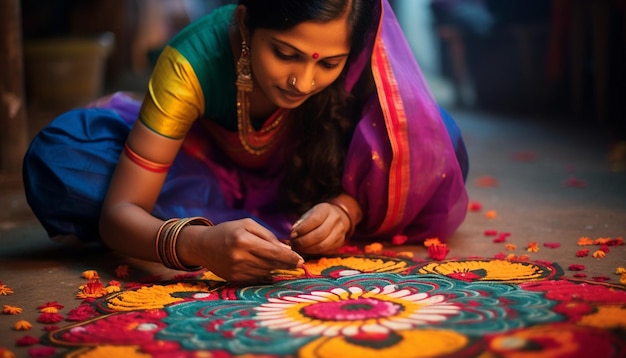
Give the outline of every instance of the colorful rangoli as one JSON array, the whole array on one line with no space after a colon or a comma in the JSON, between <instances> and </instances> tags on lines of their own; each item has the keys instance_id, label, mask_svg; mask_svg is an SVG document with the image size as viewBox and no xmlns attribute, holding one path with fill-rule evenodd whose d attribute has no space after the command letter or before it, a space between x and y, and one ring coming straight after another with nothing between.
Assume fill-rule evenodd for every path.
<instances>
[{"instance_id":1,"label":"colorful rangoli","mask_svg":"<svg viewBox=\"0 0 626 358\"><path fill-rule=\"evenodd\" d=\"M454 357L626 357L626 291L624 287L566 279L558 266L550 263L491 259L472 259L431 262L416 262L407 258L341 256L308 260L304 269L276 272L272 284L237 286L213 279L206 273L191 278L146 285L108 295L90 304L101 314L96 318L54 331L47 336L51 344L72 347L71 357L238 357Z\"/></svg>"}]
</instances>

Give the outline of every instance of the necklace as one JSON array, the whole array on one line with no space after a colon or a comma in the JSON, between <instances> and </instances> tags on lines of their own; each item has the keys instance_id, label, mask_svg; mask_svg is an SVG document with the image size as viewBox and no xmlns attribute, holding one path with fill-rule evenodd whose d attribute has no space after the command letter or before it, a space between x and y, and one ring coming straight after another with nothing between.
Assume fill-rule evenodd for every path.
<instances>
[{"instance_id":1,"label":"necklace","mask_svg":"<svg viewBox=\"0 0 626 358\"><path fill-rule=\"evenodd\" d=\"M249 100L245 91L238 91L237 100L238 133L240 141L245 150L251 154L256 155L260 155L267 151L275 142L279 135L284 130L283 121L285 114L285 109L278 109L272 116L273 119L269 125L265 126L258 131L255 130L250 120L249 113Z\"/></svg>"}]
</instances>

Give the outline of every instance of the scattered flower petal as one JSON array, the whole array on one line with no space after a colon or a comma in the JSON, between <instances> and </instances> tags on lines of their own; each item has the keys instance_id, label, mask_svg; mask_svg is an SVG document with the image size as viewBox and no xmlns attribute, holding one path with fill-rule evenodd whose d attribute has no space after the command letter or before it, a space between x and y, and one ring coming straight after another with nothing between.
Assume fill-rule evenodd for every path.
<instances>
[{"instance_id":1,"label":"scattered flower petal","mask_svg":"<svg viewBox=\"0 0 626 358\"><path fill-rule=\"evenodd\" d=\"M48 302L37 307L38 309L38 310L42 311L47 308L52 307L58 309L56 310L60 310L64 308L65 307L56 301L50 301L52 302Z\"/></svg>"},{"instance_id":2,"label":"scattered flower petal","mask_svg":"<svg viewBox=\"0 0 626 358\"><path fill-rule=\"evenodd\" d=\"M45 331L50 332L58 330L61 327L54 325L47 325L42 328Z\"/></svg>"},{"instance_id":3,"label":"scattered flower petal","mask_svg":"<svg viewBox=\"0 0 626 358\"><path fill-rule=\"evenodd\" d=\"M22 313L23 309L19 307L15 306L8 305L4 305L3 309L3 313L5 314L16 315Z\"/></svg>"},{"instance_id":4,"label":"scattered flower petal","mask_svg":"<svg viewBox=\"0 0 626 358\"><path fill-rule=\"evenodd\" d=\"M611 280L610 279L610 277L604 276L595 276L591 278L593 279L592 280L599 282L603 282Z\"/></svg>"},{"instance_id":5,"label":"scattered flower petal","mask_svg":"<svg viewBox=\"0 0 626 358\"><path fill-rule=\"evenodd\" d=\"M618 267L616 270L616 274L626 274L626 268L622 267Z\"/></svg>"},{"instance_id":6,"label":"scattered flower petal","mask_svg":"<svg viewBox=\"0 0 626 358\"><path fill-rule=\"evenodd\" d=\"M346 254L360 254L361 252L358 246L351 245L347 245L345 246L344 246L339 249L339 253Z\"/></svg>"},{"instance_id":7,"label":"scattered flower petal","mask_svg":"<svg viewBox=\"0 0 626 358\"><path fill-rule=\"evenodd\" d=\"M3 284L0 284L0 296L5 295L9 295L14 293L13 289Z\"/></svg>"},{"instance_id":8,"label":"scattered flower petal","mask_svg":"<svg viewBox=\"0 0 626 358\"><path fill-rule=\"evenodd\" d=\"M537 242L529 242L527 246L527 251L530 252L538 252L540 250L539 246Z\"/></svg>"},{"instance_id":9,"label":"scattered flower petal","mask_svg":"<svg viewBox=\"0 0 626 358\"><path fill-rule=\"evenodd\" d=\"M497 215L496 211L492 210L490 210L485 213L485 217L489 219L493 219L497 217Z\"/></svg>"},{"instance_id":10,"label":"scattered flower petal","mask_svg":"<svg viewBox=\"0 0 626 358\"><path fill-rule=\"evenodd\" d=\"M624 285L626 285L626 274L622 274L619 280L620 283Z\"/></svg>"},{"instance_id":11,"label":"scattered flower petal","mask_svg":"<svg viewBox=\"0 0 626 358\"><path fill-rule=\"evenodd\" d=\"M447 256L450 251L449 247L444 243L440 243L438 244L434 244L428 247L428 256L433 259L439 261L443 260Z\"/></svg>"},{"instance_id":12,"label":"scattered flower petal","mask_svg":"<svg viewBox=\"0 0 626 358\"><path fill-rule=\"evenodd\" d=\"M484 235L487 236L496 236L498 234L498 230L488 229L484 231Z\"/></svg>"},{"instance_id":13,"label":"scattered flower petal","mask_svg":"<svg viewBox=\"0 0 626 358\"><path fill-rule=\"evenodd\" d=\"M98 298L103 296L107 294L107 292L104 288L102 284L99 280L95 280L89 282L86 284L79 287L80 290L76 297L83 299L88 298Z\"/></svg>"},{"instance_id":14,"label":"scattered flower petal","mask_svg":"<svg viewBox=\"0 0 626 358\"><path fill-rule=\"evenodd\" d=\"M397 257L412 258L414 257L414 253L410 251L399 251L401 252L397 252L396 255Z\"/></svg>"},{"instance_id":15,"label":"scattered flower petal","mask_svg":"<svg viewBox=\"0 0 626 358\"><path fill-rule=\"evenodd\" d=\"M372 254L381 253L383 249L383 245L381 243L375 242L374 243L367 245L364 248L365 253Z\"/></svg>"},{"instance_id":16,"label":"scattered flower petal","mask_svg":"<svg viewBox=\"0 0 626 358\"><path fill-rule=\"evenodd\" d=\"M16 345L19 346L29 346L37 344L40 342L38 338L31 336L27 335L16 340Z\"/></svg>"},{"instance_id":17,"label":"scattered flower petal","mask_svg":"<svg viewBox=\"0 0 626 358\"><path fill-rule=\"evenodd\" d=\"M598 249L600 250L606 252L604 253L609 253L610 250L608 245L605 244L603 245Z\"/></svg>"},{"instance_id":18,"label":"scattered flower petal","mask_svg":"<svg viewBox=\"0 0 626 358\"><path fill-rule=\"evenodd\" d=\"M63 316L61 314L55 313L43 313L38 317L37 321L43 323L48 324L61 322L63 320Z\"/></svg>"},{"instance_id":19,"label":"scattered flower petal","mask_svg":"<svg viewBox=\"0 0 626 358\"><path fill-rule=\"evenodd\" d=\"M549 248L558 248L562 245L559 243L544 243L543 246Z\"/></svg>"},{"instance_id":20,"label":"scattered flower petal","mask_svg":"<svg viewBox=\"0 0 626 358\"><path fill-rule=\"evenodd\" d=\"M578 257L585 257L589 255L589 249L587 249L577 250L576 255Z\"/></svg>"},{"instance_id":21,"label":"scattered flower petal","mask_svg":"<svg viewBox=\"0 0 626 358\"><path fill-rule=\"evenodd\" d=\"M31 323L25 320L20 320L16 322L14 326L14 329L19 331L24 330L29 330L33 327Z\"/></svg>"},{"instance_id":22,"label":"scattered flower petal","mask_svg":"<svg viewBox=\"0 0 626 358\"><path fill-rule=\"evenodd\" d=\"M580 237L577 242L577 245L580 246L587 246L594 245L594 240L588 237Z\"/></svg>"},{"instance_id":23,"label":"scattered flower petal","mask_svg":"<svg viewBox=\"0 0 626 358\"><path fill-rule=\"evenodd\" d=\"M601 250L597 250L592 254L593 258L600 259L606 258L605 257L606 253L605 252Z\"/></svg>"},{"instance_id":24,"label":"scattered flower petal","mask_svg":"<svg viewBox=\"0 0 626 358\"><path fill-rule=\"evenodd\" d=\"M587 182L584 180L579 179L572 175L568 179L564 181L563 185L564 187L583 188L587 186Z\"/></svg>"},{"instance_id":25,"label":"scattered flower petal","mask_svg":"<svg viewBox=\"0 0 626 358\"><path fill-rule=\"evenodd\" d=\"M585 278L588 276L584 273L577 273L573 275L575 278Z\"/></svg>"},{"instance_id":26,"label":"scattered flower petal","mask_svg":"<svg viewBox=\"0 0 626 358\"><path fill-rule=\"evenodd\" d=\"M498 183L497 179L492 176L486 175L480 177L476 179L475 184L479 187L494 187L498 185Z\"/></svg>"},{"instance_id":27,"label":"scattered flower petal","mask_svg":"<svg viewBox=\"0 0 626 358\"><path fill-rule=\"evenodd\" d=\"M39 358L48 357L52 356L56 354L56 352L55 348L47 346L43 347L38 347L32 348L28 350L28 353L31 358Z\"/></svg>"},{"instance_id":28,"label":"scattered flower petal","mask_svg":"<svg viewBox=\"0 0 626 358\"><path fill-rule=\"evenodd\" d=\"M496 243L501 243L506 241L506 236L500 235L497 236L497 237L493 239L493 242Z\"/></svg>"},{"instance_id":29,"label":"scattered flower petal","mask_svg":"<svg viewBox=\"0 0 626 358\"><path fill-rule=\"evenodd\" d=\"M594 242L595 245L607 245L611 240L611 238L605 237L598 237Z\"/></svg>"},{"instance_id":30,"label":"scattered flower petal","mask_svg":"<svg viewBox=\"0 0 626 358\"><path fill-rule=\"evenodd\" d=\"M115 272L116 277L121 278L123 279L128 277L129 275L129 266L125 264L121 264L116 267Z\"/></svg>"},{"instance_id":31,"label":"scattered flower petal","mask_svg":"<svg viewBox=\"0 0 626 358\"><path fill-rule=\"evenodd\" d=\"M571 271L581 271L585 269L585 266L581 264L572 264L567 268Z\"/></svg>"},{"instance_id":32,"label":"scattered flower petal","mask_svg":"<svg viewBox=\"0 0 626 358\"><path fill-rule=\"evenodd\" d=\"M81 276L86 279L89 280L96 280L100 279L98 272L95 270L87 270L83 272Z\"/></svg>"},{"instance_id":33,"label":"scattered flower petal","mask_svg":"<svg viewBox=\"0 0 626 358\"><path fill-rule=\"evenodd\" d=\"M429 238L425 239L423 244L425 247L429 247L433 245L440 244L441 244L441 242L439 238Z\"/></svg>"},{"instance_id":34,"label":"scattered flower petal","mask_svg":"<svg viewBox=\"0 0 626 358\"><path fill-rule=\"evenodd\" d=\"M40 309L40 312L43 313L57 313L60 311L57 308L53 307L47 307Z\"/></svg>"},{"instance_id":35,"label":"scattered flower petal","mask_svg":"<svg viewBox=\"0 0 626 358\"><path fill-rule=\"evenodd\" d=\"M479 202L473 201L468 204L468 211L473 212L477 212L482 210L482 204Z\"/></svg>"},{"instance_id":36,"label":"scattered flower petal","mask_svg":"<svg viewBox=\"0 0 626 358\"><path fill-rule=\"evenodd\" d=\"M406 243L408 239L408 237L407 235L397 234L398 235L394 235L392 239L392 245L396 245L397 246L402 245Z\"/></svg>"},{"instance_id":37,"label":"scattered flower petal","mask_svg":"<svg viewBox=\"0 0 626 358\"><path fill-rule=\"evenodd\" d=\"M83 321L97 316L97 312L94 307L88 304L82 304L77 307L71 310L68 314L66 318L67 321Z\"/></svg>"},{"instance_id":38,"label":"scattered flower petal","mask_svg":"<svg viewBox=\"0 0 626 358\"><path fill-rule=\"evenodd\" d=\"M510 243L505 245L505 249L511 251L516 250L516 248L517 248L515 244Z\"/></svg>"}]
</instances>

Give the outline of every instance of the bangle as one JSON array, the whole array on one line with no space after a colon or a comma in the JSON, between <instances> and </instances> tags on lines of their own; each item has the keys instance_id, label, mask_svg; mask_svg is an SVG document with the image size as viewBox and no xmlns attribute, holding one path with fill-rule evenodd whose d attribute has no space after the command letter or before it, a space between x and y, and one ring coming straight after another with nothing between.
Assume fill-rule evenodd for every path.
<instances>
[{"instance_id":1,"label":"bangle","mask_svg":"<svg viewBox=\"0 0 626 358\"><path fill-rule=\"evenodd\" d=\"M343 211L347 216L349 220L349 224L350 226L348 231L345 238L351 237L354 233L356 228L356 225L360 222L361 218L361 213L360 209L357 204L354 208L354 213L348 208L349 204L344 200L343 200L341 195L325 201L326 202L337 207Z\"/></svg>"},{"instance_id":2,"label":"bangle","mask_svg":"<svg viewBox=\"0 0 626 358\"><path fill-rule=\"evenodd\" d=\"M181 219L175 218L165 221L160 227L157 232L155 240L157 258L166 267L177 270L190 271L196 271L203 268L200 266L187 266L181 263L177 255L176 244L180 233L185 226L197 224L208 226L213 226L213 223L208 219L201 217L192 217Z\"/></svg>"}]
</instances>

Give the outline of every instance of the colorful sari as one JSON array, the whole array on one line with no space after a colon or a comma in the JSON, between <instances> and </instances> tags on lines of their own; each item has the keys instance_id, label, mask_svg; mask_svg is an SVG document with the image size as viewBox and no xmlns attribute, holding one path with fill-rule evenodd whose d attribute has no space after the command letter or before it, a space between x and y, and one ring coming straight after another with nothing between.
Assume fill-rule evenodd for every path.
<instances>
[{"instance_id":1,"label":"colorful sari","mask_svg":"<svg viewBox=\"0 0 626 358\"><path fill-rule=\"evenodd\" d=\"M465 218L467 198L464 184L468 161L461 134L453 120L438 107L430 92L387 0L381 0L374 10L369 46L349 65L346 84L350 91L367 66L371 66L377 90L370 98L357 125L347 156L343 180L344 190L357 199L363 211L364 219L357 229L355 240L387 240L397 234L406 234L413 243L429 237L438 237L443 240L452 235ZM98 222L101 206L112 174L130 129L137 117L141 103L122 93L117 93L86 108L77 109L61 115L39 133L33 141L24 159L24 181L28 202L49 235L74 235L85 241L98 240ZM262 170L249 170L225 163L214 146L206 141L206 126L194 125L185 138L183 147L169 172L153 213L159 218L203 216L217 223L250 216L270 229L279 237L287 237L296 216L280 206L278 198L285 167L278 163L271 163Z\"/></svg>"}]
</instances>

